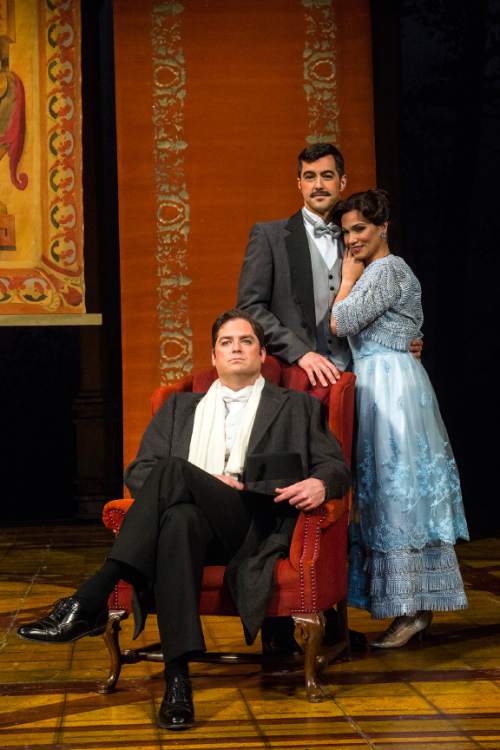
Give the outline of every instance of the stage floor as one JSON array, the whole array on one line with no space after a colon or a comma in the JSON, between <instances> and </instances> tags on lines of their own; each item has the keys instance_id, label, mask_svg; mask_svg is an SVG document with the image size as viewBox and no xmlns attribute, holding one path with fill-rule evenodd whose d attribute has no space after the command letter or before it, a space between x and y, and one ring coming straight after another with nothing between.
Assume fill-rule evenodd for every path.
<instances>
[{"instance_id":1,"label":"stage floor","mask_svg":"<svg viewBox=\"0 0 500 750\"><path fill-rule=\"evenodd\" d=\"M325 676L330 698L317 705L305 701L302 678L264 680L258 665L192 665L197 725L191 732L175 733L158 729L154 721L163 693L162 666L148 663L124 666L116 693L106 696L95 693L96 683L107 675L108 657L102 638L86 638L69 645L50 646L19 640L14 633L19 624L43 613L54 600L72 592L77 584L100 565L110 544L110 533L99 526L44 525L0 530L0 684L2 697L0 709L0 750L10 748L74 750L98 750L168 748L235 750L245 748L316 750L320 748L441 749L500 748L500 540L483 540L457 547L471 605L461 613L436 615L429 640L389 652L373 650L331 666ZM210 617L203 620L209 650L243 651L241 627L236 619ZM388 622L373 622L362 612L350 609L350 626L373 638ZM158 640L154 618L150 618L142 643ZM123 623L122 645L130 644L131 622Z\"/></svg>"}]
</instances>

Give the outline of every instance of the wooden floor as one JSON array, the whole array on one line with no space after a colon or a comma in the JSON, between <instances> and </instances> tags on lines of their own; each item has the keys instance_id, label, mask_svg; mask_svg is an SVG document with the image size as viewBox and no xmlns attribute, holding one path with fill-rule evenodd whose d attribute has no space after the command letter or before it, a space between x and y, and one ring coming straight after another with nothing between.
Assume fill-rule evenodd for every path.
<instances>
[{"instance_id":1,"label":"wooden floor","mask_svg":"<svg viewBox=\"0 0 500 750\"><path fill-rule=\"evenodd\" d=\"M193 665L197 727L191 731L177 734L156 728L155 717L163 694L162 665L141 663L124 667L117 692L106 697L95 693L96 682L107 674L107 655L101 638L85 638L73 645L36 645L16 638L15 627L45 611L48 604L74 590L75 585L99 566L109 545L108 531L92 525L0 529L0 681L2 697L0 705L0 748L95 750L172 748L232 750L246 748L313 750L321 748L416 748L420 750L485 748L500 749L500 540L485 540L458 547L470 601L469 609L460 613L436 616L430 637L421 647L418 643L392 652L371 651L330 667L325 677L329 696L322 704L309 704L305 699L301 678L263 678L258 665ZM243 650L239 622L231 618L207 618L205 624L207 644L211 650ZM363 613L351 610L351 626L373 638L386 623L372 621ZM157 639L155 622L149 622L144 643ZM123 644L129 643L131 623L124 623Z\"/></svg>"}]
</instances>

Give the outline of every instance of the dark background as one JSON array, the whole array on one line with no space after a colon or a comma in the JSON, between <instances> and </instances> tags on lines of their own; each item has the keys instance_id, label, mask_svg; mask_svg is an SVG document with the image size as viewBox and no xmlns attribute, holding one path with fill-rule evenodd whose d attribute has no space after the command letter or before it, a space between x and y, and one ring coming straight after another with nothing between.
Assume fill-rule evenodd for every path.
<instances>
[{"instance_id":1,"label":"dark background","mask_svg":"<svg viewBox=\"0 0 500 750\"><path fill-rule=\"evenodd\" d=\"M388 189L395 199L392 246L411 264L423 286L425 348L423 360L435 387L460 470L467 515L473 536L498 534L500 526L500 495L496 481L496 465L499 461L497 427L499 401L496 372L498 357L498 253L500 150L500 0L405 0L399 3L383 0L372 0L376 143L379 185Z\"/></svg>"},{"instance_id":2,"label":"dark background","mask_svg":"<svg viewBox=\"0 0 500 750\"><path fill-rule=\"evenodd\" d=\"M460 469L468 518L473 537L498 534L500 527L499 493L496 486L498 391L494 369L498 355L496 301L500 294L496 260L500 244L498 182L500 167L500 0L372 0L376 140L378 184L390 191L393 203L391 247L411 264L422 283L425 318L424 363L435 386ZM85 249L88 312L103 312L103 329L57 328L0 328L0 415L2 434L2 499L0 517L5 523L43 519L89 518L107 498L121 494L121 386L118 236L114 115L112 14L111 0L86 0L82 5L83 58Z\"/></svg>"}]
</instances>

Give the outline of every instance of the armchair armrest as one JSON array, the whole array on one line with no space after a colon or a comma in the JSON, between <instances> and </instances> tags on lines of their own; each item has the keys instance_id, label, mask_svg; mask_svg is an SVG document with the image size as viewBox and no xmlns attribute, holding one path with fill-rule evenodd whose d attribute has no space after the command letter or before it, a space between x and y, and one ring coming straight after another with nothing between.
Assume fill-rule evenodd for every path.
<instances>
[{"instance_id":1,"label":"armchair armrest","mask_svg":"<svg viewBox=\"0 0 500 750\"><path fill-rule=\"evenodd\" d=\"M102 516L103 523L105 527L113 531L114 534L117 535L127 512L134 501L132 498L120 499L112 500L106 503L103 509Z\"/></svg>"},{"instance_id":2,"label":"armchair armrest","mask_svg":"<svg viewBox=\"0 0 500 750\"><path fill-rule=\"evenodd\" d=\"M339 500L329 500L321 506L313 511L308 513L301 512L297 520L292 538L289 557L291 566L296 570L302 565L315 562L318 558L320 546L320 538L322 531L337 522L345 513L348 507L347 495Z\"/></svg>"},{"instance_id":3,"label":"armchair armrest","mask_svg":"<svg viewBox=\"0 0 500 750\"><path fill-rule=\"evenodd\" d=\"M353 422L355 394L355 384L356 378L354 374L349 372L343 372L340 379L335 386L331 387L329 394L329 425L330 429L334 434L342 447L346 463L351 467L353 434Z\"/></svg>"},{"instance_id":4,"label":"armchair armrest","mask_svg":"<svg viewBox=\"0 0 500 750\"><path fill-rule=\"evenodd\" d=\"M349 505L349 492L343 498L328 501L322 506L326 511L326 513L322 515L320 525L324 529L336 522L345 512Z\"/></svg>"}]
</instances>

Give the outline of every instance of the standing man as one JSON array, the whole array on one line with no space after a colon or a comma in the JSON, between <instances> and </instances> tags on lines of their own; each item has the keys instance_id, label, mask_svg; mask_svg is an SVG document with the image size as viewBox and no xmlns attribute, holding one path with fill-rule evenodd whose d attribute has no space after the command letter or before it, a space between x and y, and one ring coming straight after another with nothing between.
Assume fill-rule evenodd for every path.
<instances>
[{"instance_id":1,"label":"standing man","mask_svg":"<svg viewBox=\"0 0 500 750\"><path fill-rule=\"evenodd\" d=\"M330 313L341 283L343 245L340 228L331 222L331 216L347 183L343 156L337 147L328 143L315 143L301 151L298 157L298 174L297 185L304 202L304 207L288 219L255 224L252 228L239 282L238 307L247 310L265 331L266 351L289 363L296 363L305 371L312 385L334 383L340 378L340 371L348 368L352 359L347 338L339 339L330 331ZM279 643L286 650L291 648L291 624L286 631L283 621L275 622L266 621L263 631L263 643ZM327 642L336 641L336 616L333 609L325 613L327 621ZM351 630L351 646L364 647L367 639ZM417 340L410 343L410 351L419 359L423 343Z\"/></svg>"},{"instance_id":2,"label":"standing man","mask_svg":"<svg viewBox=\"0 0 500 750\"><path fill-rule=\"evenodd\" d=\"M71 596L58 601L49 614L17 629L21 638L58 644L103 632L107 619L107 598L120 578L133 584L140 604L148 588L154 591L165 667L166 689L159 715L159 726L173 731L193 727L194 713L188 667L190 655L205 648L198 609L203 567L211 561L227 562L226 580L249 642L253 641L264 618L271 590L275 560L287 554L298 510L311 511L329 498L342 497L349 485L349 473L338 444L325 423L319 401L304 393L276 387L262 379L261 368L266 356L263 330L247 313L232 309L218 318L212 329L212 360L219 377L206 393L175 393L155 415L145 433L137 456L124 476L135 500L104 565ZM270 469L280 460L280 480L270 470L265 481L244 480L252 458Z\"/></svg>"},{"instance_id":3,"label":"standing man","mask_svg":"<svg viewBox=\"0 0 500 750\"><path fill-rule=\"evenodd\" d=\"M332 211L347 183L342 153L335 146L327 143L316 143L304 149L298 156L298 189L304 201L304 207L288 219L256 224L252 229L240 277L238 299L238 306L248 311L265 329L267 351L288 363L297 363L307 374L311 383L324 385L335 382L350 363L350 353L347 341L336 337L330 333L329 314L341 282L342 246L340 229L330 222Z\"/></svg>"}]
</instances>

